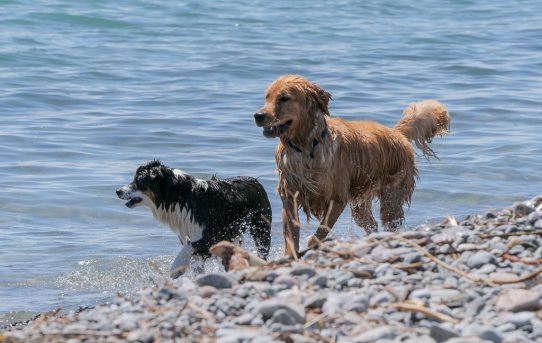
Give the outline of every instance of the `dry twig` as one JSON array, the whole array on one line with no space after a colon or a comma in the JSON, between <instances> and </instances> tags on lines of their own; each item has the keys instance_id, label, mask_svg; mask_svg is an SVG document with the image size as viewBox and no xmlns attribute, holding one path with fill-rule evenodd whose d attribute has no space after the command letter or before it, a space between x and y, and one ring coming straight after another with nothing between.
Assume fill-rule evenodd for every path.
<instances>
[{"instance_id":1,"label":"dry twig","mask_svg":"<svg viewBox=\"0 0 542 343\"><path fill-rule=\"evenodd\" d=\"M497 286L493 282L476 277L469 274L463 271L448 264L434 256L427 250L416 243L408 239L401 237L393 237L393 236L388 239L396 239L413 247L417 250L442 267L456 273L469 281L474 282L482 282L490 286Z\"/></svg>"},{"instance_id":2,"label":"dry twig","mask_svg":"<svg viewBox=\"0 0 542 343\"><path fill-rule=\"evenodd\" d=\"M437 320L441 322L449 322L456 323L460 322L456 319L423 306L421 302L409 300L398 303L389 304L386 306L393 308L404 311L408 311L417 312L421 313L433 319Z\"/></svg>"}]
</instances>

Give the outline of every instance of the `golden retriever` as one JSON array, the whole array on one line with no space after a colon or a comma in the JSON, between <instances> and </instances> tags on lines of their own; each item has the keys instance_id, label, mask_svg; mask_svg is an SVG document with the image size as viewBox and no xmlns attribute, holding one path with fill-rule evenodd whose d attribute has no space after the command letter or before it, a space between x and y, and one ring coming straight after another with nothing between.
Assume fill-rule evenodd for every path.
<instances>
[{"instance_id":1,"label":"golden retriever","mask_svg":"<svg viewBox=\"0 0 542 343\"><path fill-rule=\"evenodd\" d=\"M368 233L377 229L377 223L372 214L371 207L374 197L380 200L380 219L387 230L394 230L401 225L404 219L403 204L410 204L417 176L413 143L419 148L426 157L436 155L428 145L434 136L447 134L451 120L446 107L433 99L411 104L404 110L403 117L393 129L371 121L345 121L339 118L331 118L327 107L332 95L313 83L298 75L284 75L270 84L265 95L265 105L253 115L256 125L263 128L263 135L268 138L279 137L280 141L276 149L275 156L278 169L278 192L283 203L282 216L286 255L293 255L299 251L299 223L297 215L299 208L303 209L308 221L312 215L321 221L315 235L309 238L309 245L325 238L346 206L350 205L354 221Z\"/></svg>"}]
</instances>

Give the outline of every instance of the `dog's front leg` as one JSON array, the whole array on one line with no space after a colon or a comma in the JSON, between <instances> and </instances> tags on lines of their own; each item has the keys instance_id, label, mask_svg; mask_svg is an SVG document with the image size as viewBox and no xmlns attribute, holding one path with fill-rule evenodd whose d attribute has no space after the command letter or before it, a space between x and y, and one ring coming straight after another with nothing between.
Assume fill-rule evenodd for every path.
<instances>
[{"instance_id":1,"label":"dog's front leg","mask_svg":"<svg viewBox=\"0 0 542 343\"><path fill-rule=\"evenodd\" d=\"M312 247L316 245L318 241L323 241L327 236L343 211L347 203L340 201L330 201L324 218L321 222L315 234L308 237L308 248Z\"/></svg>"},{"instance_id":2,"label":"dog's front leg","mask_svg":"<svg viewBox=\"0 0 542 343\"><path fill-rule=\"evenodd\" d=\"M183 247L175 259L171 267L170 272L170 277L174 279L178 278L180 276L185 273L189 266L190 260L193 254L194 250L191 244L187 243L189 244L183 245Z\"/></svg>"},{"instance_id":3,"label":"dog's front leg","mask_svg":"<svg viewBox=\"0 0 542 343\"><path fill-rule=\"evenodd\" d=\"M282 215L283 229L283 233L285 245L285 256L294 256L299 250L300 224L298 220L298 208L295 206L293 201L285 196L281 196L283 204Z\"/></svg>"}]
</instances>

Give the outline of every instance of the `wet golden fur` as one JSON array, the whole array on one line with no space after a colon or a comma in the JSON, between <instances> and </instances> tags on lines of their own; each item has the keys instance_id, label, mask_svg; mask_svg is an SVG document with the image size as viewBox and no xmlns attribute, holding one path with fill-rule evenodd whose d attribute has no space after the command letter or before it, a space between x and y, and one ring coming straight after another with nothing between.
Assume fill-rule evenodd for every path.
<instances>
[{"instance_id":1,"label":"wet golden fur","mask_svg":"<svg viewBox=\"0 0 542 343\"><path fill-rule=\"evenodd\" d=\"M411 104L404 112L404 116L393 129L371 121L347 121L329 116L328 104L332 95L315 84L298 75L285 75L276 80L267 88L264 106L255 114L256 125L264 127L264 136L281 138L275 153L279 176L278 191L283 203L282 217L284 228L284 238L291 241L286 246L286 255L299 250L299 222L297 218L298 208L302 209L309 219L311 215L322 221L314 237L320 240L324 239L346 206L350 205L355 222L369 232L376 230L377 224L372 215L371 205L374 198L378 198L381 206L380 217L385 229L392 230L398 227L404 220L403 204L410 204L417 176L413 143L427 156L436 156L427 144L436 135L447 133L450 121L447 109L434 99Z\"/></svg>"}]
</instances>

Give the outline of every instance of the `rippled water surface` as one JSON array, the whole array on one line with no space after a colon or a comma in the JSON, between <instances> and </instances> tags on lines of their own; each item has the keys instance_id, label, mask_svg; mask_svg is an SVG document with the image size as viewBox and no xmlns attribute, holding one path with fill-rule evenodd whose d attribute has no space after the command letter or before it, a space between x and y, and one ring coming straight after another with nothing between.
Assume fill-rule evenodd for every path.
<instances>
[{"instance_id":1,"label":"rippled water surface","mask_svg":"<svg viewBox=\"0 0 542 343\"><path fill-rule=\"evenodd\" d=\"M498 207L542 193L542 4L538 1L373 1L297 2L249 1L46 1L0 0L0 325L60 306L69 309L105 301L116 292L127 293L160 280L180 247L177 238L143 209L128 210L114 194L115 188L129 182L137 166L155 157L198 176L227 177L242 174L259 177L269 192L274 212L273 257L281 254L280 202L274 190L276 179L273 151L276 141L263 138L260 130L252 122L252 113L261 106L266 85L282 73L300 73L333 93L332 114L348 119L371 119L393 126L409 102L433 97L447 104L453 117L452 135L433 141L441 160L419 160L420 180L407 216L407 227ZM346 211L333 231L337 237L362 235ZM207 270L220 270L216 263L208 262Z\"/></svg>"}]
</instances>

